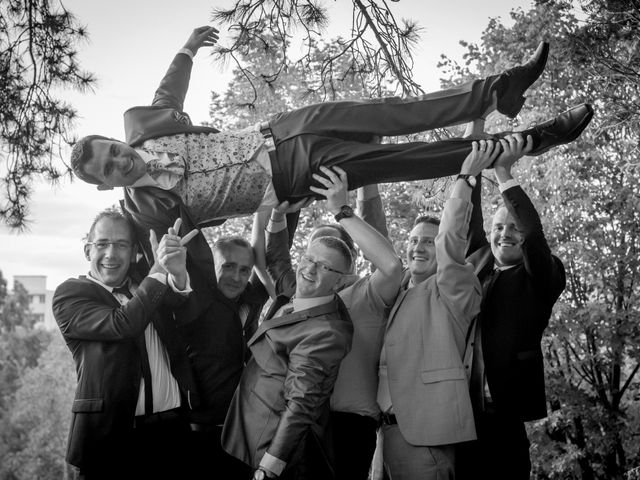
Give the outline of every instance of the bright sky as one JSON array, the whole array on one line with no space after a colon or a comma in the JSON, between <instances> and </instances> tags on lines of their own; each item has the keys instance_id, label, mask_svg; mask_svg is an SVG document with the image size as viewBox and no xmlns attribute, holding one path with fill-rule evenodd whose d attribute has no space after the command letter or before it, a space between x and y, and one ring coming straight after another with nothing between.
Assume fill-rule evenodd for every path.
<instances>
[{"instance_id":1,"label":"bright sky","mask_svg":"<svg viewBox=\"0 0 640 480\"><path fill-rule=\"evenodd\" d=\"M64 0L64 5L88 27L90 42L81 46L79 57L83 68L94 73L98 80L95 91L84 95L66 91L63 96L78 109L79 115L76 132L80 136L96 133L123 139L122 113L131 106L150 104L154 92L176 51L182 47L194 27L208 24L212 6L229 6L232 0L221 0L214 4L211 0L112 0L108 1ZM30 205L32 224L27 232L15 233L0 225L0 269L12 288L14 275L47 275L47 289L52 290L67 278L88 272L88 263L83 256L81 239L87 231L94 216L101 210L116 203L123 196L120 188L110 192L98 192L94 187L82 182L66 180L56 188L44 183L38 184ZM401 0L389 4L397 18L412 18L423 28L421 42L415 52L416 65L415 78L425 91L437 90L440 75L436 68L441 53L459 59L462 52L459 40L477 42L490 17L499 17L508 22L510 10L519 7L530 9L532 0L458 0L447 2L439 0ZM211 90L223 92L231 77L230 69L218 66L201 50L195 61L185 107L195 124L209 119L208 110ZM325 35L329 38L348 34L351 2L344 0L324 1L331 13L331 28ZM224 31L220 42L225 43Z\"/></svg>"}]
</instances>

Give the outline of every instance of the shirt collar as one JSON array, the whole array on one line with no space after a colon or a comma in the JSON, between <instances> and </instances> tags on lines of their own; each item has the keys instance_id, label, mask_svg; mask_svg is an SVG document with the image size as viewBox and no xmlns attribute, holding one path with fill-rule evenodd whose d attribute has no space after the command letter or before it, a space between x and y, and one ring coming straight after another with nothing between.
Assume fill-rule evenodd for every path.
<instances>
[{"instance_id":1,"label":"shirt collar","mask_svg":"<svg viewBox=\"0 0 640 480\"><path fill-rule=\"evenodd\" d=\"M89 271L86 277L86 278L91 281L101 286L112 294L114 287L109 286L103 283L99 280L94 278ZM120 285L118 286L128 286L130 290L131 282L131 281L129 277L127 277L124 282Z\"/></svg>"},{"instance_id":2,"label":"shirt collar","mask_svg":"<svg viewBox=\"0 0 640 480\"><path fill-rule=\"evenodd\" d=\"M304 298L298 298L294 297L292 300L294 311L306 310L307 309L328 303L334 298L334 293L329 295L320 297Z\"/></svg>"}]
</instances>

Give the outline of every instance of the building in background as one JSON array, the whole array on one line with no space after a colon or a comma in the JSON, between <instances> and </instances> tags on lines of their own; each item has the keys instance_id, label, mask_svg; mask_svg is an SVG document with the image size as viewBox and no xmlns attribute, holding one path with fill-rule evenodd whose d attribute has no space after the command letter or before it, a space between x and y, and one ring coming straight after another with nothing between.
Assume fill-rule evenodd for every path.
<instances>
[{"instance_id":1,"label":"building in background","mask_svg":"<svg viewBox=\"0 0 640 480\"><path fill-rule=\"evenodd\" d=\"M36 323L42 325L47 329L54 329L56 325L52 310L52 304L53 290L46 290L46 281L47 277L44 275L14 275L14 282L20 282L28 293L31 312L36 318Z\"/></svg>"}]
</instances>

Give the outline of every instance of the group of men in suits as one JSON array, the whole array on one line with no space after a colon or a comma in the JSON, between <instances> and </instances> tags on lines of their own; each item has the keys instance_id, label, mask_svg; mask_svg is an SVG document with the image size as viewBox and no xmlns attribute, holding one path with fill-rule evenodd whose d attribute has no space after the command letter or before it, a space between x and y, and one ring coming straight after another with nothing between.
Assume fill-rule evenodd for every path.
<instances>
[{"instance_id":1,"label":"group of men in suits","mask_svg":"<svg viewBox=\"0 0 640 480\"><path fill-rule=\"evenodd\" d=\"M527 478L529 470L528 442L523 422L546 415L540 338L565 281L561 262L550 253L535 208L510 174L512 164L524 154L537 155L580 136L594 112L585 104L519 134L504 133L481 140L468 138L436 143L380 144L370 142L373 136L407 133L474 120L496 110L515 117L524 102L523 93L543 71L549 45L542 43L528 64L458 88L414 99L326 103L279 115L252 131L223 134L211 128L193 126L182 109L194 53L218 40L215 28L196 28L172 63L150 107L136 107L125 114L126 143L94 135L80 140L71 154L75 175L102 188L126 186L122 206L127 215L101 214L92 225L84 251L92 267L87 277L62 283L54 297L54 315L77 363L78 381L67 459L87 478L127 477L113 458L135 458L130 476L153 473L162 478L177 469L191 478L367 478L378 429L385 433L382 448L386 473L392 479L472 477L484 468L496 478ZM381 182L429 178L458 173L441 219L420 217L409 235L405 272L388 240L349 208L347 190ZM203 235L193 230L258 210L272 211L267 231L267 261L278 295L260 325L258 321L269 294L250 272L257 260L251 245L241 238L222 239L211 249ZM318 228L293 272L289 253L302 197L325 198L339 225ZM482 170L493 166L506 205L494 215L489 244L483 238L479 180ZM353 274L353 239L376 270L362 279ZM379 218L379 196L368 197L369 215Z\"/></svg>"}]
</instances>

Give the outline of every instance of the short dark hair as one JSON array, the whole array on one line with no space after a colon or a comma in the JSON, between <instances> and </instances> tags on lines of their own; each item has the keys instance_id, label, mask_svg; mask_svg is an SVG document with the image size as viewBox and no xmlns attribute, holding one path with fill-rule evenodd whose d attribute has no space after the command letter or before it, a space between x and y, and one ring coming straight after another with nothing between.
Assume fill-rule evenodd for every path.
<instances>
[{"instance_id":1,"label":"short dark hair","mask_svg":"<svg viewBox=\"0 0 640 480\"><path fill-rule=\"evenodd\" d=\"M353 258L350 250L347 244L339 238L330 236L319 236L311 241L310 244L319 243L340 253L344 259L347 267L347 272L351 271L353 267Z\"/></svg>"},{"instance_id":2,"label":"short dark hair","mask_svg":"<svg viewBox=\"0 0 640 480\"><path fill-rule=\"evenodd\" d=\"M439 227L440 223L440 219L434 216L428 215L421 215L417 217L416 218L413 223L413 227L414 227L422 223L431 224Z\"/></svg>"},{"instance_id":3,"label":"short dark hair","mask_svg":"<svg viewBox=\"0 0 640 480\"><path fill-rule=\"evenodd\" d=\"M75 176L88 183L99 185L102 183L95 178L84 171L84 165L93 157L93 151L91 142L95 140L112 140L114 139L99 135L90 135L82 138L73 145L71 153L70 163Z\"/></svg>"},{"instance_id":4,"label":"short dark hair","mask_svg":"<svg viewBox=\"0 0 640 480\"><path fill-rule=\"evenodd\" d=\"M97 214L92 223L88 233L85 238L87 243L92 241L97 223L102 219L107 218L118 221L123 221L128 227L132 243L135 245L137 241L136 229L130 218L126 215L118 208L114 206L106 209Z\"/></svg>"},{"instance_id":5,"label":"short dark hair","mask_svg":"<svg viewBox=\"0 0 640 480\"><path fill-rule=\"evenodd\" d=\"M357 252L354 241L348 232L344 228L341 224L331 224L327 223L318 225L312 230L310 237L310 242L321 236L327 236L320 233L324 230L329 229L335 230L338 234L338 238L340 238L347 246L350 249L352 257L357 256Z\"/></svg>"},{"instance_id":6,"label":"short dark hair","mask_svg":"<svg viewBox=\"0 0 640 480\"><path fill-rule=\"evenodd\" d=\"M250 251L252 255L253 260L255 263L255 254L253 246L244 238L240 236L234 235L232 236L227 236L221 237L214 242L213 246L213 250L223 251L227 251L233 247L237 247L244 248Z\"/></svg>"}]
</instances>

